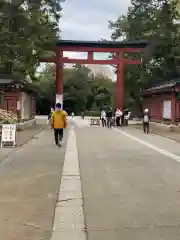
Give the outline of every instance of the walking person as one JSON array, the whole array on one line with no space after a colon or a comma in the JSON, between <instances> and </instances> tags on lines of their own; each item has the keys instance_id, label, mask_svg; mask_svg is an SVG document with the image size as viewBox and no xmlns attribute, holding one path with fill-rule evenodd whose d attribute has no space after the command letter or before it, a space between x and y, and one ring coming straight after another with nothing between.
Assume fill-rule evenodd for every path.
<instances>
[{"instance_id":1,"label":"walking person","mask_svg":"<svg viewBox=\"0 0 180 240\"><path fill-rule=\"evenodd\" d=\"M103 109L101 112L101 117L100 117L102 124L103 127L106 127L106 113Z\"/></svg>"},{"instance_id":2,"label":"walking person","mask_svg":"<svg viewBox=\"0 0 180 240\"><path fill-rule=\"evenodd\" d=\"M130 118L131 112L128 110L127 110L124 117L124 121L125 125L128 125L128 121Z\"/></svg>"},{"instance_id":3,"label":"walking person","mask_svg":"<svg viewBox=\"0 0 180 240\"><path fill-rule=\"evenodd\" d=\"M82 111L81 114L81 118L84 119L84 111Z\"/></svg>"},{"instance_id":4,"label":"walking person","mask_svg":"<svg viewBox=\"0 0 180 240\"><path fill-rule=\"evenodd\" d=\"M54 113L54 108L52 108L51 107L50 112L48 116L48 124L52 123L51 122L51 118L53 111Z\"/></svg>"},{"instance_id":5,"label":"walking person","mask_svg":"<svg viewBox=\"0 0 180 240\"><path fill-rule=\"evenodd\" d=\"M149 110L147 109L144 110L143 123L143 127L144 133L148 134L149 132L149 121L150 123Z\"/></svg>"},{"instance_id":6,"label":"walking person","mask_svg":"<svg viewBox=\"0 0 180 240\"><path fill-rule=\"evenodd\" d=\"M112 122L113 112L111 107L107 112L106 114L107 120L107 127L110 128L112 127Z\"/></svg>"},{"instance_id":7,"label":"walking person","mask_svg":"<svg viewBox=\"0 0 180 240\"><path fill-rule=\"evenodd\" d=\"M61 109L61 105L60 103L56 103L55 111L53 113L51 117L51 126L53 130L54 128L54 135L56 146L59 147L61 146L61 143L63 139L63 132L64 130L67 126L67 115L65 111Z\"/></svg>"},{"instance_id":8,"label":"walking person","mask_svg":"<svg viewBox=\"0 0 180 240\"><path fill-rule=\"evenodd\" d=\"M116 126L120 126L121 119L122 113L122 111L121 110L117 108L116 113L115 111L115 116Z\"/></svg>"}]
</instances>

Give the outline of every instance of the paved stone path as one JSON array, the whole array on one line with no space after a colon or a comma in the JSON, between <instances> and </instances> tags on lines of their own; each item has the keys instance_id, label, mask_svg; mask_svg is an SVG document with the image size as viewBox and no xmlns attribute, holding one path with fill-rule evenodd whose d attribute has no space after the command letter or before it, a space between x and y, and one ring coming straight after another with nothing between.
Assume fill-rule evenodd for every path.
<instances>
[{"instance_id":1,"label":"paved stone path","mask_svg":"<svg viewBox=\"0 0 180 240\"><path fill-rule=\"evenodd\" d=\"M180 240L180 144L172 140L154 134L144 135L142 131L128 127L117 129L109 129L96 126L89 126L89 121L77 117L70 121L67 145L65 140L62 148L55 148L51 131L46 130L39 134L37 138L33 139L0 164L0 235L7 240L76 240L146 240Z\"/></svg>"},{"instance_id":2,"label":"paved stone path","mask_svg":"<svg viewBox=\"0 0 180 240\"><path fill-rule=\"evenodd\" d=\"M25 144L39 133L45 128L47 128L48 127L40 124L37 125L33 125L33 127L26 129L22 131L18 131L17 134L16 139L16 143L18 148ZM18 149L16 148L1 148L0 151L0 162L4 160L5 158L11 154L12 154Z\"/></svg>"},{"instance_id":3,"label":"paved stone path","mask_svg":"<svg viewBox=\"0 0 180 240\"><path fill-rule=\"evenodd\" d=\"M166 240L173 240L180 239L180 213L178 209L180 209L180 165L178 161L180 154L180 145L174 141L155 135L144 135L141 131L136 129L122 128L122 130L105 129L96 127L87 128L84 126L76 129L83 192L85 217L88 240L117 240L121 239L126 240L157 240L161 239Z\"/></svg>"},{"instance_id":4,"label":"paved stone path","mask_svg":"<svg viewBox=\"0 0 180 240\"><path fill-rule=\"evenodd\" d=\"M26 144L1 162L0 167L0 233L1 239L8 240L49 240L51 236L54 213L60 181L61 173L64 160L65 146L60 149L55 147L53 141L53 135L51 131L45 130L35 137L37 138L31 140ZM66 145L66 133L65 136L65 141L64 145Z\"/></svg>"},{"instance_id":5,"label":"paved stone path","mask_svg":"<svg viewBox=\"0 0 180 240\"><path fill-rule=\"evenodd\" d=\"M58 200L56 207L54 223L52 238L52 240L85 240L86 238L85 231L83 207L81 184L78 156L75 132L71 126L69 129L69 134L66 150L65 158L60 187L59 191Z\"/></svg>"},{"instance_id":6,"label":"paved stone path","mask_svg":"<svg viewBox=\"0 0 180 240\"><path fill-rule=\"evenodd\" d=\"M160 125L150 124L150 133L152 133L158 135L174 140L178 142L180 142L180 133L174 132L172 132L170 131L168 126L164 129L161 127L158 126ZM142 129L142 125L137 124L133 126L133 128Z\"/></svg>"}]
</instances>

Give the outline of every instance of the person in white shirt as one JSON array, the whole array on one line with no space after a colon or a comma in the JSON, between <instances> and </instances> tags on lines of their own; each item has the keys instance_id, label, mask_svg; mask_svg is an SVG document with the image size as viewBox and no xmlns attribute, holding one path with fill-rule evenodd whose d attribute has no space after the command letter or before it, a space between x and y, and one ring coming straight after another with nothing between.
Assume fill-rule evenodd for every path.
<instances>
[{"instance_id":1,"label":"person in white shirt","mask_svg":"<svg viewBox=\"0 0 180 240\"><path fill-rule=\"evenodd\" d=\"M150 123L149 110L147 109L144 110L143 123L143 127L144 133L148 134L149 132L149 121Z\"/></svg>"},{"instance_id":2,"label":"person in white shirt","mask_svg":"<svg viewBox=\"0 0 180 240\"><path fill-rule=\"evenodd\" d=\"M128 125L128 121L130 118L131 112L129 111L128 110L124 117L125 121L125 125Z\"/></svg>"},{"instance_id":3,"label":"person in white shirt","mask_svg":"<svg viewBox=\"0 0 180 240\"><path fill-rule=\"evenodd\" d=\"M51 107L50 112L48 116L48 124L50 124L52 113L54 112L54 108Z\"/></svg>"},{"instance_id":4,"label":"person in white shirt","mask_svg":"<svg viewBox=\"0 0 180 240\"><path fill-rule=\"evenodd\" d=\"M122 111L121 110L117 108L116 112L115 112L116 126L120 126L120 122L122 114Z\"/></svg>"},{"instance_id":5,"label":"person in white shirt","mask_svg":"<svg viewBox=\"0 0 180 240\"><path fill-rule=\"evenodd\" d=\"M101 112L101 116L102 126L105 127L106 125L106 113L103 109Z\"/></svg>"}]
</instances>

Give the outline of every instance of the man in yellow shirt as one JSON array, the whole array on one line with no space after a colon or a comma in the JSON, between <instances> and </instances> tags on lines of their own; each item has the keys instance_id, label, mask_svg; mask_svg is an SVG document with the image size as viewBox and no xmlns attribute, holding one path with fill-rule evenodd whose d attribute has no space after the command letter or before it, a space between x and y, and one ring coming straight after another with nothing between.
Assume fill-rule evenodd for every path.
<instances>
[{"instance_id":1,"label":"man in yellow shirt","mask_svg":"<svg viewBox=\"0 0 180 240\"><path fill-rule=\"evenodd\" d=\"M53 130L54 128L54 134L56 146L60 147L61 145L60 141L61 142L63 138L63 131L65 127L66 129L67 125L67 116L66 112L61 109L61 105L60 103L56 103L55 111L52 113L51 120L51 126Z\"/></svg>"}]
</instances>

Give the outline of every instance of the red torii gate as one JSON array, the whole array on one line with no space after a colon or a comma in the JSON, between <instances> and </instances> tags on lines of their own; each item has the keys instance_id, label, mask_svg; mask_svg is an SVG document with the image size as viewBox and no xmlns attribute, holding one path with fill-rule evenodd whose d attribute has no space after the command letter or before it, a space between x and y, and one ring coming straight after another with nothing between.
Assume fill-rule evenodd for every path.
<instances>
[{"instance_id":1,"label":"red torii gate","mask_svg":"<svg viewBox=\"0 0 180 240\"><path fill-rule=\"evenodd\" d=\"M116 107L123 110L124 104L124 68L126 64L141 64L141 60L126 59L124 56L125 53L143 52L147 45L147 41L137 41L129 42L125 41L121 42L108 42L94 41L96 42L88 41L78 41L62 40L58 40L56 44L55 52L55 56L53 57L40 59L41 62L56 63L56 102L60 102L63 103L63 67L65 63L80 64L98 64L113 65L117 65L117 75L116 98ZM64 51L75 52L87 52L87 59L71 59L62 56ZM96 60L93 58L93 54L98 52L103 53L109 53L116 54L116 58L105 60Z\"/></svg>"}]
</instances>

